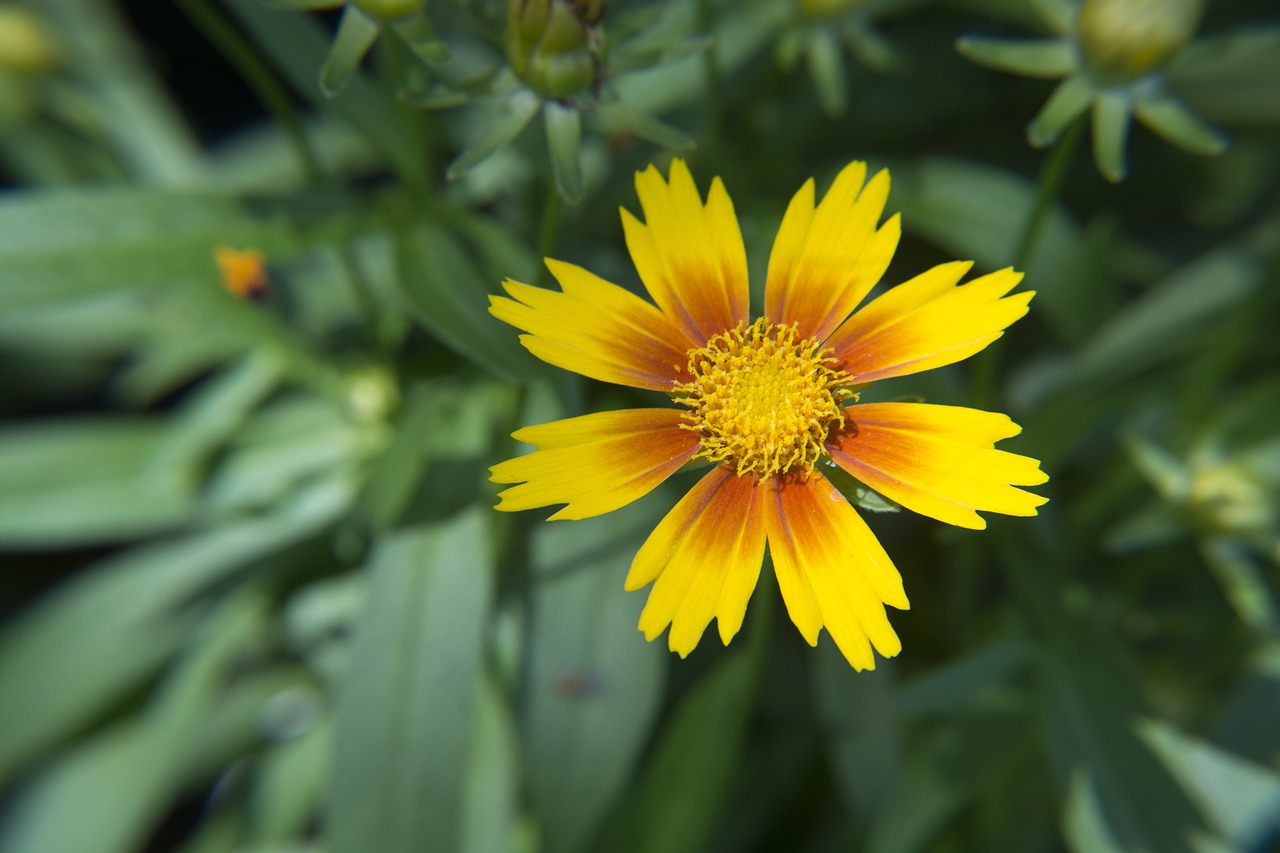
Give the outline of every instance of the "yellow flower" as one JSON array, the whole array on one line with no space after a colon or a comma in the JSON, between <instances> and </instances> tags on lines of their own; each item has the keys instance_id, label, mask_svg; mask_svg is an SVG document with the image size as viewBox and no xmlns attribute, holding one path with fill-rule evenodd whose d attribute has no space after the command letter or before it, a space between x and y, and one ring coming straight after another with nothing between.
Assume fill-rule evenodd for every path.
<instances>
[{"instance_id":1,"label":"yellow flower","mask_svg":"<svg viewBox=\"0 0 1280 853\"><path fill-rule=\"evenodd\" d=\"M256 299L264 293L269 283L269 278L264 253L255 249L240 250L227 246L217 246L214 251L214 258L224 287L231 293L241 299Z\"/></svg>"},{"instance_id":2,"label":"yellow flower","mask_svg":"<svg viewBox=\"0 0 1280 853\"><path fill-rule=\"evenodd\" d=\"M806 182L787 208L769 261L763 318L749 319L747 259L732 203L717 177L704 204L684 162L675 160L667 183L652 165L635 179L645 222L622 210L627 245L653 304L572 264L547 259L561 292L505 281L508 297L492 297L491 313L523 331L522 344L544 361L598 380L668 393L679 408L614 410L522 429L513 435L538 449L491 468L493 481L507 485L497 509L511 511L564 504L551 519L582 519L615 510L639 498L694 458L718 462L670 511L639 550L625 583L629 591L654 583L638 626L651 641L670 625L669 647L683 657L694 648L713 616L726 645L739 629L762 565L766 541L789 616L811 646L824 626L855 669L874 669L872 649L891 657L902 648L884 609L909 607L900 576L871 531L843 495L820 472L830 463L907 508L964 528L985 528L975 509L1030 517L1046 499L1013 487L1045 483L1037 461L993 448L994 443L1021 431L1007 416L972 409L919 403L856 403L855 390L871 382L950 364L980 351L1026 312L1031 292L1006 296L1022 278L1009 268L959 285L971 262L938 265L853 312L886 271L901 234L897 215L877 228L889 190L889 174L883 170L867 181L865 163L850 163L816 207L813 180Z\"/></svg>"}]
</instances>

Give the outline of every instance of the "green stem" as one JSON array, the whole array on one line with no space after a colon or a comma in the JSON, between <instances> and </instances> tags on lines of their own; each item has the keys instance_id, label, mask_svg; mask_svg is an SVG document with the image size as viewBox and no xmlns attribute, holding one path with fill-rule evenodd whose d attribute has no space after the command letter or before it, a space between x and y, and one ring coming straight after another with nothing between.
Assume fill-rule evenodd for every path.
<instances>
[{"instance_id":1,"label":"green stem","mask_svg":"<svg viewBox=\"0 0 1280 853\"><path fill-rule=\"evenodd\" d=\"M1020 238L1015 256L1015 267L1020 270L1026 269L1041 234L1049 211L1058 198L1069 167L1083 135L1087 116L1082 115L1076 119L1053 147L1041 171L1039 182L1039 191L1031 214Z\"/></svg>"},{"instance_id":2,"label":"green stem","mask_svg":"<svg viewBox=\"0 0 1280 853\"><path fill-rule=\"evenodd\" d=\"M721 125L721 109L723 89L723 77L719 68L716 42L713 38L709 47L703 53L704 70L707 82L707 97L704 104L706 119L706 130L704 136L707 141L707 147L716 149ZM698 20L700 32L711 33L715 23L715 11L710 0L698 0Z\"/></svg>"},{"instance_id":3,"label":"green stem","mask_svg":"<svg viewBox=\"0 0 1280 853\"><path fill-rule=\"evenodd\" d=\"M267 65L233 25L209 4L208 0L178 0L178 4L187 16L224 56L278 123L297 155L307 182L317 184L324 181L325 175L287 91ZM338 259L354 297L362 326L371 342L380 347L382 343L378 329L377 310L367 281L348 243L344 242L336 246Z\"/></svg>"},{"instance_id":4,"label":"green stem","mask_svg":"<svg viewBox=\"0 0 1280 853\"><path fill-rule=\"evenodd\" d=\"M422 161L414 160L411 168L406 168L402 173L409 195L410 204L419 210L431 191L428 162L430 153L428 132L425 113L422 109L401 103L398 111L406 138L410 140L411 146L424 153ZM408 49L393 32L386 30L379 41L382 61L381 74L389 89L393 92L402 89L409 71L408 64L420 61L409 53Z\"/></svg>"},{"instance_id":5,"label":"green stem","mask_svg":"<svg viewBox=\"0 0 1280 853\"><path fill-rule=\"evenodd\" d=\"M547 193L538 245L539 262L538 271L538 285L545 287L550 286L550 274L543 260L553 255L562 221L563 201L559 193L555 190L554 186L550 186Z\"/></svg>"},{"instance_id":6,"label":"green stem","mask_svg":"<svg viewBox=\"0 0 1280 853\"><path fill-rule=\"evenodd\" d=\"M306 135L288 93L275 77L271 70L235 28L205 0L178 0L178 4L186 15L218 50L237 72L276 120L294 149L308 181L315 184L322 179L322 171L315 153Z\"/></svg>"}]
</instances>

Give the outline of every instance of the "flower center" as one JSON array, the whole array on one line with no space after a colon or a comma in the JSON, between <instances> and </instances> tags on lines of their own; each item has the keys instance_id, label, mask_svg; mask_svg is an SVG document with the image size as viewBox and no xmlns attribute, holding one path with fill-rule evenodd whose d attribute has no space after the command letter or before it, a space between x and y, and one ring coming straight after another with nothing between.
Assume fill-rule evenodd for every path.
<instances>
[{"instance_id":1,"label":"flower center","mask_svg":"<svg viewBox=\"0 0 1280 853\"><path fill-rule=\"evenodd\" d=\"M844 425L840 405L853 394L841 387L851 383L851 376L835 367L836 361L812 339L798 340L795 326L775 325L762 318L751 325L713 336L704 347L689 351L691 381L676 386L673 392L678 401L689 407L687 428L699 434L702 443L697 456L734 465L739 476L752 473L764 479L802 467L806 476L812 471L833 423Z\"/></svg>"}]
</instances>

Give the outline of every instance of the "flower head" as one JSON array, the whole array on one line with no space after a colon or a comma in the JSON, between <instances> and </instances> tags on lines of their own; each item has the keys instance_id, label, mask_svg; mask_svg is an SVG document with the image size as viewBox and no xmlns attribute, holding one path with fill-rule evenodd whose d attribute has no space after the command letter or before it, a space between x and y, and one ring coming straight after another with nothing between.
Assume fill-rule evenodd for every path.
<instances>
[{"instance_id":1,"label":"flower head","mask_svg":"<svg viewBox=\"0 0 1280 853\"><path fill-rule=\"evenodd\" d=\"M670 626L669 647L683 656L693 649L713 617L725 644L738 632L768 548L789 615L811 646L824 626L853 667L874 668L872 648L887 657L901 650L884 607L908 608L900 575L856 510L822 473L824 465L838 466L895 502L954 525L983 529L978 510L1030 517L1045 499L1014 487L1046 482L1035 460L994 449L993 443L1021 431L1006 416L972 409L917 403L857 403L856 390L874 381L953 363L981 350L1026 312L1031 292L1008 295L1022 276L1008 269L959 284L970 263L946 263L892 289L854 313L887 269L901 234L897 215L879 226L890 183L887 171L866 180L866 164L850 163L816 206L813 180L806 182L787 209L769 261L763 316L751 321L746 256L732 203L718 178L704 203L684 162L674 161L668 182L652 166L635 179L645 221L621 211L628 248L653 303L569 263L547 260L560 292L506 281L508 297L493 297L491 313L526 332L520 340L537 357L590 378L668 393L676 406L603 412L518 430L514 436L538 449L492 467L493 481L506 484L498 509L513 511L563 504L552 519L577 519L603 514L637 500L691 460L702 457L715 464L655 528L633 561L626 583L628 590L654 584L639 624L650 641Z\"/></svg>"},{"instance_id":2,"label":"flower head","mask_svg":"<svg viewBox=\"0 0 1280 853\"><path fill-rule=\"evenodd\" d=\"M1111 181L1121 181L1127 170L1125 150L1132 117L1183 150L1208 156L1222 153L1227 148L1226 136L1199 118L1171 92L1164 69L1179 58L1194 35L1202 9L1200 0L1042 0L1036 4L1057 37L1030 41L966 36L956 44L961 53L976 62L1006 72L1037 78L1063 79L1027 128L1027 140L1036 148L1050 145L1087 110L1092 110L1094 156L1100 172Z\"/></svg>"}]
</instances>

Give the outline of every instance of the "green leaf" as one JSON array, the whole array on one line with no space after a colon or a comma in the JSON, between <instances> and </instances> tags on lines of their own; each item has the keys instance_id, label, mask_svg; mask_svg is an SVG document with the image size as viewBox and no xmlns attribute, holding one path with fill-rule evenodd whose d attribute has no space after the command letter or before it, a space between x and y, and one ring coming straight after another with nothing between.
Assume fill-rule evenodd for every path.
<instances>
[{"instance_id":1,"label":"green leaf","mask_svg":"<svg viewBox=\"0 0 1280 853\"><path fill-rule=\"evenodd\" d=\"M750 649L730 652L681 699L668 723L664 726L641 777L629 799L625 811L611 829L605 849L642 853L696 853L707 849L736 768L754 691L755 664Z\"/></svg>"},{"instance_id":2,"label":"green leaf","mask_svg":"<svg viewBox=\"0 0 1280 853\"><path fill-rule=\"evenodd\" d=\"M1224 134L1202 121L1180 101L1166 94L1155 96L1137 98L1134 104L1134 112L1137 118L1152 130L1170 142L1190 152L1207 156L1215 156L1224 152L1230 144Z\"/></svg>"},{"instance_id":3,"label":"green leaf","mask_svg":"<svg viewBox=\"0 0 1280 853\"><path fill-rule=\"evenodd\" d=\"M928 850L947 824L960 812L984 796L984 791L1010 770L1028 749L1030 741L1026 716L1015 713L988 710L958 718L952 725L930 736L917 740L901 769L892 788L884 794L885 800L877 820L872 826L867 845L868 853L911 853Z\"/></svg>"},{"instance_id":4,"label":"green leaf","mask_svg":"<svg viewBox=\"0 0 1280 853\"><path fill-rule=\"evenodd\" d=\"M847 74L841 45L837 34L832 28L816 27L810 31L805 52L810 79L821 107L828 116L837 117L844 114L848 98L846 82Z\"/></svg>"},{"instance_id":5,"label":"green leaf","mask_svg":"<svg viewBox=\"0 0 1280 853\"><path fill-rule=\"evenodd\" d=\"M1074 565L1072 548L1050 543L1043 526L1037 531L1007 526L993 532L1002 563L1037 634L1037 653L1032 659L1040 690L1041 709L1051 757L1067 799L1065 819L1076 820L1091 838L1102 837L1099 825L1125 849L1191 853L1190 835L1202 829L1204 823L1190 801L1135 732L1132 724L1147 714L1136 674L1127 667L1125 649L1085 613L1068 612L1063 609L1065 565ZM1040 533L1041 540L1029 540L1030 532Z\"/></svg>"},{"instance_id":6,"label":"green leaf","mask_svg":"<svg viewBox=\"0 0 1280 853\"><path fill-rule=\"evenodd\" d=\"M389 91L357 73L353 74L340 94L327 99L316 84L316 69L321 66L328 52L330 39L322 24L311 16L283 13L263 7L258 0L226 0L225 4L255 43L261 54L274 64L295 91L315 106L331 110L341 116L377 150L390 160L403 175L420 176L424 169L422 153L413 143L413 134L406 133L399 114L400 106Z\"/></svg>"},{"instance_id":7,"label":"green leaf","mask_svg":"<svg viewBox=\"0 0 1280 853\"><path fill-rule=\"evenodd\" d=\"M1010 684L1020 676L1026 665L1026 649L1007 640L1001 640L943 664L898 686L896 692L897 707L903 714L915 717L944 717L959 714L974 705L999 702L998 697L1011 689Z\"/></svg>"},{"instance_id":8,"label":"green leaf","mask_svg":"<svg viewBox=\"0 0 1280 853\"><path fill-rule=\"evenodd\" d=\"M1199 739L1188 737L1163 721L1148 719L1138 724L1139 734L1169 769L1223 838L1238 850L1263 849L1277 827L1277 817L1280 813L1280 776L1275 769L1240 759Z\"/></svg>"},{"instance_id":9,"label":"green leaf","mask_svg":"<svg viewBox=\"0 0 1280 853\"><path fill-rule=\"evenodd\" d=\"M1040 111L1027 128L1028 141L1033 147L1041 148L1052 144L1074 120L1086 110L1096 97L1094 89L1081 74L1065 78L1055 89Z\"/></svg>"},{"instance_id":10,"label":"green leaf","mask_svg":"<svg viewBox=\"0 0 1280 853\"><path fill-rule=\"evenodd\" d=\"M511 712L504 697L492 678L485 678L478 697L466 775L458 850L462 853L490 853L494 851L513 851L519 849L517 833L520 825L520 750Z\"/></svg>"},{"instance_id":11,"label":"green leaf","mask_svg":"<svg viewBox=\"0 0 1280 853\"><path fill-rule=\"evenodd\" d=\"M1125 151L1130 122L1131 105L1127 96L1109 91L1099 92L1093 103L1093 147L1095 160L1101 174L1112 182L1119 182L1124 178L1127 171Z\"/></svg>"},{"instance_id":12,"label":"green leaf","mask_svg":"<svg viewBox=\"0 0 1280 853\"><path fill-rule=\"evenodd\" d=\"M520 87L501 98L500 111L485 123L485 130L460 153L447 167L446 175L449 180L457 180L467 171L519 136L534 118L542 104L542 99L529 89Z\"/></svg>"},{"instance_id":13,"label":"green leaf","mask_svg":"<svg viewBox=\"0 0 1280 853\"><path fill-rule=\"evenodd\" d=\"M832 643L822 643L810 664L817 716L826 748L824 753L850 814L874 819L896 779L903 761L904 738L895 704L895 674L891 665L883 664L873 671L864 673L853 671Z\"/></svg>"},{"instance_id":14,"label":"green leaf","mask_svg":"<svg viewBox=\"0 0 1280 853\"><path fill-rule=\"evenodd\" d=\"M645 596L624 591L623 578L644 534L642 530L620 531L615 518L541 524L533 532L531 559L535 576L528 643L526 702L522 718L530 796L548 851L571 853L585 849L625 787L648 735L662 697L666 655L659 645L647 643L636 627Z\"/></svg>"},{"instance_id":15,"label":"green leaf","mask_svg":"<svg viewBox=\"0 0 1280 853\"><path fill-rule=\"evenodd\" d=\"M1130 377L1173 353L1198 344L1205 329L1212 329L1212 322L1254 292L1262 281L1262 269L1254 255L1233 249L1223 249L1205 255L1179 269L1147 293L1131 303L1102 326L1077 354L1071 378L1075 384L1114 383Z\"/></svg>"},{"instance_id":16,"label":"green leaf","mask_svg":"<svg viewBox=\"0 0 1280 853\"><path fill-rule=\"evenodd\" d=\"M606 122L634 134L638 137L668 149L681 152L692 152L696 146L696 141L685 133L664 123L652 115L637 108L618 98L610 98L593 102L592 107Z\"/></svg>"},{"instance_id":17,"label":"green leaf","mask_svg":"<svg viewBox=\"0 0 1280 853\"><path fill-rule=\"evenodd\" d=\"M415 317L446 345L502 379L522 379L531 375L533 365L528 355L517 342L517 332L491 316L487 311L488 297L497 292L497 281L487 282L461 247L455 234L435 222L423 221L399 238L396 253L400 282Z\"/></svg>"},{"instance_id":18,"label":"green leaf","mask_svg":"<svg viewBox=\"0 0 1280 853\"><path fill-rule=\"evenodd\" d=\"M1280 121L1280 27L1260 19L1225 35L1198 37L1182 51L1166 71L1173 91L1199 115L1216 122L1251 125L1274 125Z\"/></svg>"},{"instance_id":19,"label":"green leaf","mask_svg":"<svg viewBox=\"0 0 1280 853\"><path fill-rule=\"evenodd\" d=\"M265 613L260 600L240 596L224 606L201 625L192 648L178 669L166 678L150 706L141 716L99 735L64 758L25 791L13 810L14 820L6 826L0 847L5 853L38 850L44 853L122 853L140 848L150 824L162 815L175 788L181 784L191 759L190 744L206 724L235 658L261 627Z\"/></svg>"},{"instance_id":20,"label":"green leaf","mask_svg":"<svg viewBox=\"0 0 1280 853\"><path fill-rule=\"evenodd\" d=\"M334 764L328 809L328 842L333 853L390 853L456 849L461 829L462 796L477 698L483 679L482 640L494 582L486 509L476 508L434 526L407 530L384 539L373 555L371 600L356 630L350 666L339 691Z\"/></svg>"},{"instance_id":21,"label":"green leaf","mask_svg":"<svg viewBox=\"0 0 1280 853\"><path fill-rule=\"evenodd\" d=\"M330 48L319 71L319 87L327 97L333 98L340 94L356 71L364 57L376 40L380 31L379 23L363 13L352 3L345 6Z\"/></svg>"},{"instance_id":22,"label":"green leaf","mask_svg":"<svg viewBox=\"0 0 1280 853\"><path fill-rule=\"evenodd\" d=\"M166 430L158 423L136 420L75 421L69 420L21 427L0 433L0 543L10 547L45 548L118 542L176 527L191 518L194 508L191 484L149 470L166 439Z\"/></svg>"},{"instance_id":23,"label":"green leaf","mask_svg":"<svg viewBox=\"0 0 1280 853\"><path fill-rule=\"evenodd\" d=\"M423 62L433 65L447 63L451 58L448 49L438 36L425 15L419 13L408 18L395 22L392 26L396 33Z\"/></svg>"},{"instance_id":24,"label":"green leaf","mask_svg":"<svg viewBox=\"0 0 1280 853\"><path fill-rule=\"evenodd\" d=\"M285 842L301 833L318 811L329 775L333 745L333 728L331 719L324 718L315 722L301 735L273 746L265 750L254 766L250 807L250 839L256 843Z\"/></svg>"},{"instance_id":25,"label":"green leaf","mask_svg":"<svg viewBox=\"0 0 1280 853\"><path fill-rule=\"evenodd\" d=\"M187 623L179 608L192 597L265 556L318 531L344 510L350 495L323 490L308 495L279 512L212 531L126 553L90 568L11 621L0 638L0 696L23 698L0 728L0 780L5 778L138 684L164 660L181 640Z\"/></svg>"},{"instance_id":26,"label":"green leaf","mask_svg":"<svg viewBox=\"0 0 1280 853\"><path fill-rule=\"evenodd\" d=\"M581 118L579 110L574 106L563 105L553 100L546 100L543 105L544 122L556 191L570 204L579 204L584 194L580 160Z\"/></svg>"},{"instance_id":27,"label":"green leaf","mask_svg":"<svg viewBox=\"0 0 1280 853\"><path fill-rule=\"evenodd\" d=\"M994 69L1028 77L1054 79L1068 76L1075 69L1075 61L1070 44L1064 39L1021 40L1017 41L995 38L967 36L957 40L956 48L964 56L972 61Z\"/></svg>"},{"instance_id":28,"label":"green leaf","mask_svg":"<svg viewBox=\"0 0 1280 853\"><path fill-rule=\"evenodd\" d=\"M0 200L0 270L4 271L5 287L0 290L0 311L6 313L21 308L58 304L74 298L118 290L135 290L183 281L198 282L212 288L217 275L212 253L218 245L259 248L269 256L296 251L297 242L290 222L261 208L255 210L231 197L210 193L166 193L115 188L68 191L33 191L10 193Z\"/></svg>"}]
</instances>

